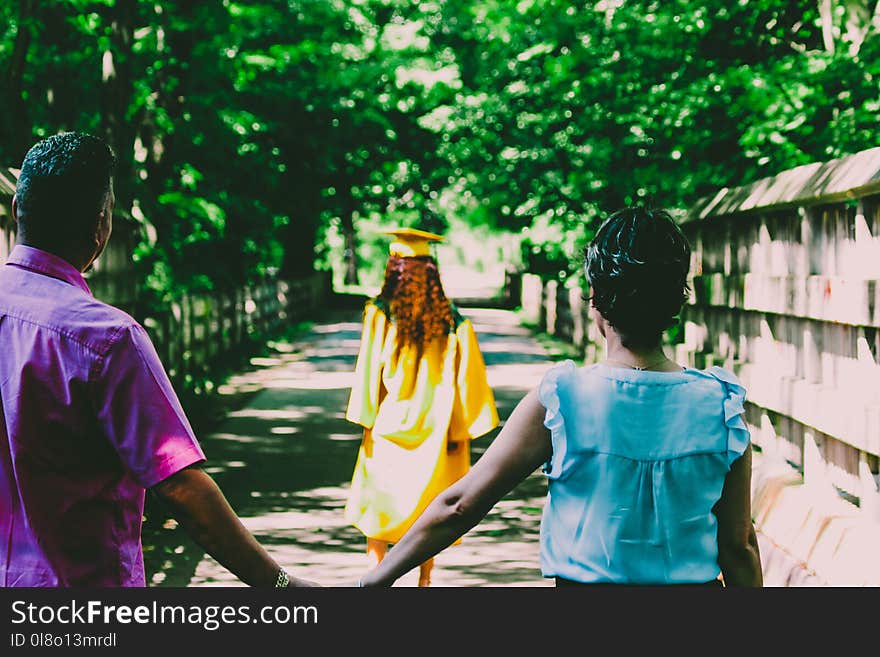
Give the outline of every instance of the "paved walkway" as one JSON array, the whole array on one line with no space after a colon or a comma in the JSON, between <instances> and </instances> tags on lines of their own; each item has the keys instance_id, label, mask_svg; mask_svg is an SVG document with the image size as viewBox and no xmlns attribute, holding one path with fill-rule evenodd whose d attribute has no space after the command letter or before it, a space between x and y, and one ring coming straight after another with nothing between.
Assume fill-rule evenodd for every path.
<instances>
[{"instance_id":1,"label":"paved walkway","mask_svg":"<svg viewBox=\"0 0 880 657\"><path fill-rule=\"evenodd\" d=\"M208 469L249 529L291 571L327 586L350 585L367 569L363 535L343 522L343 508L362 432L344 418L360 335L359 310L334 311L293 344L277 345L276 357L258 360L258 369L229 381L234 390L256 390L245 406L232 412L214 432L200 438L209 460ZM483 521L465 536L461 545L444 550L436 559L432 585L451 587L490 586L547 586L538 569L538 528L547 484L536 472L496 505ZM534 387L550 363L549 356L509 310L463 308L463 314L474 321L503 423L525 392ZM148 579L153 586L227 586L241 583L193 544L170 519L162 526L144 529ZM478 459L499 429L472 443L472 461ZM397 586L416 586L417 570L399 579Z\"/></svg>"}]
</instances>

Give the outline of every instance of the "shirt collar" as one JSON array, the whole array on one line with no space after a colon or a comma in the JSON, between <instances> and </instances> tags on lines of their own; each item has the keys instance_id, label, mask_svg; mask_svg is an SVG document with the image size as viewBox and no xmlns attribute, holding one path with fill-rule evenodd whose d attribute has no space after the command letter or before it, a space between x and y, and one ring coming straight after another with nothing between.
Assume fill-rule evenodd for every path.
<instances>
[{"instance_id":1,"label":"shirt collar","mask_svg":"<svg viewBox=\"0 0 880 657\"><path fill-rule=\"evenodd\" d=\"M86 293L91 295L91 291L81 273L67 261L60 257L46 251L36 248L19 244L14 247L6 262L7 265L12 265L58 279L80 288Z\"/></svg>"}]
</instances>

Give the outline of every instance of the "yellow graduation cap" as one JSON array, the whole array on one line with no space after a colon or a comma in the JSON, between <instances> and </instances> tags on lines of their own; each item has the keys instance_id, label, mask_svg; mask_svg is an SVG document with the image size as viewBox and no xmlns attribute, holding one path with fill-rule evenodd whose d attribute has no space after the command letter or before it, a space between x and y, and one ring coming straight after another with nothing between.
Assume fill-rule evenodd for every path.
<instances>
[{"instance_id":1,"label":"yellow graduation cap","mask_svg":"<svg viewBox=\"0 0 880 657\"><path fill-rule=\"evenodd\" d=\"M395 239L390 243L390 254L406 257L426 256L431 255L430 248L430 242L443 241L444 239L441 235L411 228L403 228L394 230L382 231L386 234L392 235Z\"/></svg>"}]
</instances>

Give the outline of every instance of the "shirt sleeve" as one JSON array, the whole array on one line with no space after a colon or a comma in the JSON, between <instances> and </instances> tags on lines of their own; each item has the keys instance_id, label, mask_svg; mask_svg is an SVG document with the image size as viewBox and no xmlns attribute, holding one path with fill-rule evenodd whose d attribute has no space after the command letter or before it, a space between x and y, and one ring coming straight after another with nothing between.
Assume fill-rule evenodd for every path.
<instances>
[{"instance_id":1,"label":"shirt sleeve","mask_svg":"<svg viewBox=\"0 0 880 657\"><path fill-rule=\"evenodd\" d=\"M374 304L368 303L365 308L361 339L351 391L346 413L346 417L349 421L370 429L373 425L378 411L382 369L382 355L387 323L386 315Z\"/></svg>"},{"instance_id":2,"label":"shirt sleeve","mask_svg":"<svg viewBox=\"0 0 880 657\"><path fill-rule=\"evenodd\" d=\"M746 390L733 372L715 365L707 371L722 384L725 394L723 405L724 420L728 434L727 460L729 466L744 454L751 441L750 432L744 420L746 395Z\"/></svg>"},{"instance_id":3,"label":"shirt sleeve","mask_svg":"<svg viewBox=\"0 0 880 657\"><path fill-rule=\"evenodd\" d=\"M124 465L140 485L149 488L188 466L206 459L151 341L143 328L135 324L124 329L99 365L93 380L98 420L105 434L119 455Z\"/></svg>"},{"instance_id":4,"label":"shirt sleeve","mask_svg":"<svg viewBox=\"0 0 880 657\"><path fill-rule=\"evenodd\" d=\"M464 320L456 329L458 352L456 379L456 396L449 438L453 441L476 438L489 432L498 425L499 421L493 392L488 382L485 364L479 347L475 330L469 320Z\"/></svg>"},{"instance_id":5,"label":"shirt sleeve","mask_svg":"<svg viewBox=\"0 0 880 657\"><path fill-rule=\"evenodd\" d=\"M551 458L543 465L542 472L551 479L556 479L561 476L566 455L567 445L566 429L559 392L560 380L570 375L575 371L576 367L572 360L568 359L555 365L544 374L537 388L537 394L539 401L545 408L544 426L550 431L552 451Z\"/></svg>"}]
</instances>

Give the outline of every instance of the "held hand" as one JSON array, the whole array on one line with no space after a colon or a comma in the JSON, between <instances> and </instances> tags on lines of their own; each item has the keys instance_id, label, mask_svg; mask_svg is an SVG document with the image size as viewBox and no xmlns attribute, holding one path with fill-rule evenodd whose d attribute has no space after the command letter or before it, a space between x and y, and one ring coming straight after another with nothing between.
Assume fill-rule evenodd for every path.
<instances>
[{"instance_id":1,"label":"held hand","mask_svg":"<svg viewBox=\"0 0 880 657\"><path fill-rule=\"evenodd\" d=\"M375 587L378 585L369 581L372 570L361 577L354 585L355 587L362 588L370 588Z\"/></svg>"},{"instance_id":2,"label":"held hand","mask_svg":"<svg viewBox=\"0 0 880 657\"><path fill-rule=\"evenodd\" d=\"M299 578L295 577L291 577L289 584L290 587L304 588L323 587L322 585L316 582L309 580Z\"/></svg>"}]
</instances>

